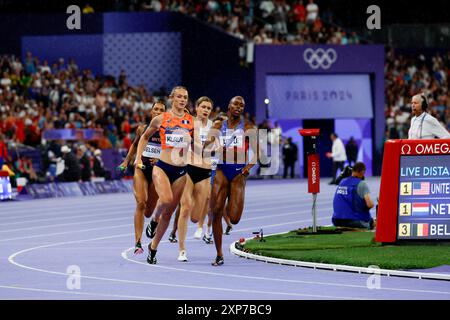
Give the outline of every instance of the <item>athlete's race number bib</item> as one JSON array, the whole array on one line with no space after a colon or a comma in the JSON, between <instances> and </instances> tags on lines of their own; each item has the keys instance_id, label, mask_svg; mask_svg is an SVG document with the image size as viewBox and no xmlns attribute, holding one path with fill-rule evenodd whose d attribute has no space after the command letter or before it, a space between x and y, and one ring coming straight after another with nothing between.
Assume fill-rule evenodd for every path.
<instances>
[{"instance_id":1,"label":"athlete's race number bib","mask_svg":"<svg viewBox=\"0 0 450 320\"><path fill-rule=\"evenodd\" d=\"M243 136L241 135L238 135L234 136L221 136L221 139L222 145L228 148L235 147L241 148L243 145Z\"/></svg>"},{"instance_id":2,"label":"athlete's race number bib","mask_svg":"<svg viewBox=\"0 0 450 320\"><path fill-rule=\"evenodd\" d=\"M217 166L219 162L219 158L215 157L212 157L211 160L211 168L212 170L216 170Z\"/></svg>"},{"instance_id":3,"label":"athlete's race number bib","mask_svg":"<svg viewBox=\"0 0 450 320\"><path fill-rule=\"evenodd\" d=\"M161 150L161 146L156 144L148 143L146 146L144 151L142 155L143 155L144 157L160 159Z\"/></svg>"},{"instance_id":4,"label":"athlete's race number bib","mask_svg":"<svg viewBox=\"0 0 450 320\"><path fill-rule=\"evenodd\" d=\"M167 146L180 148L182 147L186 147L187 145L187 141L185 140L185 136L182 134L177 134L174 133L170 134L166 134L166 141L165 141Z\"/></svg>"},{"instance_id":5,"label":"athlete's race number bib","mask_svg":"<svg viewBox=\"0 0 450 320\"><path fill-rule=\"evenodd\" d=\"M207 140L208 134L208 133L203 134L202 132L200 135L201 144L202 142L203 146Z\"/></svg>"}]
</instances>

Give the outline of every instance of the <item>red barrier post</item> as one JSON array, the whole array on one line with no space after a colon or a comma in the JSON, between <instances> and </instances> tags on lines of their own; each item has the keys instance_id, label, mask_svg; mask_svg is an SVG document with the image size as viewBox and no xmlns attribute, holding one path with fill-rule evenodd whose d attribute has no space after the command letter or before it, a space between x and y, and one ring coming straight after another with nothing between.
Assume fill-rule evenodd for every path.
<instances>
[{"instance_id":1,"label":"red barrier post","mask_svg":"<svg viewBox=\"0 0 450 320\"><path fill-rule=\"evenodd\" d=\"M308 193L312 193L313 195L312 218L313 216L313 233L317 233L317 226L316 205L317 195L320 191L320 158L317 152L316 140L320 133L320 129L300 129L299 134L305 138L305 142L307 142L307 157L308 179Z\"/></svg>"}]
</instances>

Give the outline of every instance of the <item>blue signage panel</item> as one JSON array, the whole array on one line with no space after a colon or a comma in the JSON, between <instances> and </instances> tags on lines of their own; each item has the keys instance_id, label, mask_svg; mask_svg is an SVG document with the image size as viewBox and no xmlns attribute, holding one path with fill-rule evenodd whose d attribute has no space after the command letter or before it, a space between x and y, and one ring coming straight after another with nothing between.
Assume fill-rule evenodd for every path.
<instances>
[{"instance_id":1,"label":"blue signage panel","mask_svg":"<svg viewBox=\"0 0 450 320\"><path fill-rule=\"evenodd\" d=\"M426 155L422 156L401 156L400 167L399 201L398 214L398 239L450 239L450 155Z\"/></svg>"},{"instance_id":2,"label":"blue signage panel","mask_svg":"<svg viewBox=\"0 0 450 320\"><path fill-rule=\"evenodd\" d=\"M373 118L372 98L369 74L363 74L319 74L317 75L270 75L266 77L266 81L267 95L269 99L269 116L272 118L287 119L319 119L342 118Z\"/></svg>"}]
</instances>

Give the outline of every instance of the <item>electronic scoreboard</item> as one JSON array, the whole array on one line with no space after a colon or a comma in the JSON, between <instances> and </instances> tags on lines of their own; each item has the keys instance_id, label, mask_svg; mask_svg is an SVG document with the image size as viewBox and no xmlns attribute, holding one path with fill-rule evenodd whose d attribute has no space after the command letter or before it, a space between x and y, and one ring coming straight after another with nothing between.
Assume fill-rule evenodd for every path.
<instances>
[{"instance_id":1,"label":"electronic scoreboard","mask_svg":"<svg viewBox=\"0 0 450 320\"><path fill-rule=\"evenodd\" d=\"M385 144L376 230L376 241L387 243L402 240L450 240L450 140L389 140Z\"/></svg>"}]
</instances>

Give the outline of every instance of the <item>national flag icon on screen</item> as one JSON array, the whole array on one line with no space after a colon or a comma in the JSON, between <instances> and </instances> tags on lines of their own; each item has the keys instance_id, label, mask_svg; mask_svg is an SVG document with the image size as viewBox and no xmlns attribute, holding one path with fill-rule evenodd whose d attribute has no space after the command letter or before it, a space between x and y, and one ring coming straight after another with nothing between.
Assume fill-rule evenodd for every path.
<instances>
[{"instance_id":1,"label":"national flag icon on screen","mask_svg":"<svg viewBox=\"0 0 450 320\"><path fill-rule=\"evenodd\" d=\"M414 182L413 185L413 195L429 195L430 193L430 182Z\"/></svg>"},{"instance_id":2,"label":"national flag icon on screen","mask_svg":"<svg viewBox=\"0 0 450 320\"><path fill-rule=\"evenodd\" d=\"M429 236L429 225L428 223L425 223L421 224L414 224L414 234L418 237L424 237Z\"/></svg>"},{"instance_id":3,"label":"national flag icon on screen","mask_svg":"<svg viewBox=\"0 0 450 320\"><path fill-rule=\"evenodd\" d=\"M430 208L430 204L428 203L413 203L412 206L412 215L415 216L425 216L429 215Z\"/></svg>"}]
</instances>

